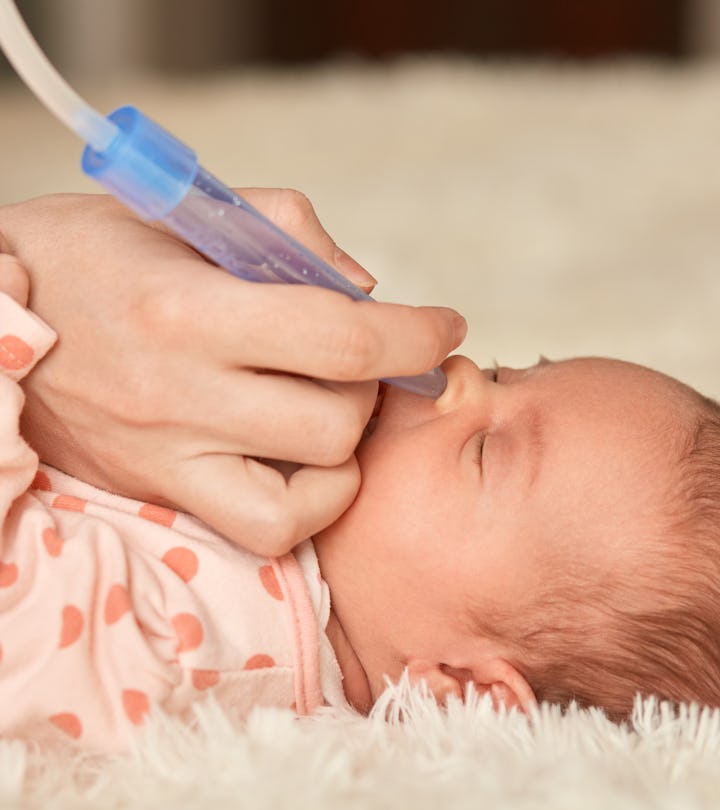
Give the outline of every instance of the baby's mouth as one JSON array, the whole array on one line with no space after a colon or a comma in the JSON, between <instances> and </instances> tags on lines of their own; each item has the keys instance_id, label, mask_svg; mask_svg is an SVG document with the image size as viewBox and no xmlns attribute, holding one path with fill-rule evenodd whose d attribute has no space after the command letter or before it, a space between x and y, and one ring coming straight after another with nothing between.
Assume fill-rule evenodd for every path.
<instances>
[{"instance_id":1,"label":"baby's mouth","mask_svg":"<svg viewBox=\"0 0 720 810\"><path fill-rule=\"evenodd\" d=\"M372 413L363 433L362 438L363 440L369 437L374 432L378 419L384 398L387 385L386 383L380 382L376 402Z\"/></svg>"}]
</instances>

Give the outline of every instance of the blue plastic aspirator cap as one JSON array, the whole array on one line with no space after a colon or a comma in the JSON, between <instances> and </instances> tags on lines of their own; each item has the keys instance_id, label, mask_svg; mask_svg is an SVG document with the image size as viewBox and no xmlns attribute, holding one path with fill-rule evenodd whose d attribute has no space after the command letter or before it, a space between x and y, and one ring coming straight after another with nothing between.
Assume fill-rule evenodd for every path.
<instances>
[{"instance_id":1,"label":"blue plastic aspirator cap","mask_svg":"<svg viewBox=\"0 0 720 810\"><path fill-rule=\"evenodd\" d=\"M192 184L198 168L198 159L193 151L131 105L114 110L108 117L119 128L119 133L105 151L97 152L87 146L82 155L82 169L145 219L162 219L181 202Z\"/></svg>"}]
</instances>

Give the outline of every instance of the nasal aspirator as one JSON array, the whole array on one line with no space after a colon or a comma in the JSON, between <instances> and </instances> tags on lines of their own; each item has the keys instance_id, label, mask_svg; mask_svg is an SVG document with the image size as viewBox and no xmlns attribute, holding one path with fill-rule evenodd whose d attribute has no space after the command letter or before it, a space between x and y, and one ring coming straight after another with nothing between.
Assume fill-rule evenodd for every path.
<instances>
[{"instance_id":1,"label":"nasal aspirator","mask_svg":"<svg viewBox=\"0 0 720 810\"><path fill-rule=\"evenodd\" d=\"M11 0L0 0L0 46L20 76L40 100L68 127L87 143L81 159L83 171L101 183L107 190L146 220L160 220L181 238L215 263L241 279L256 282L310 284L341 292L356 300L373 300L329 265L278 228L237 194L200 166L195 152L132 106L120 107L106 118L92 108L67 84L50 63L35 41ZM418 376L389 378L384 381L421 395L436 398L444 391L447 381L442 369L437 368Z\"/></svg>"}]
</instances>

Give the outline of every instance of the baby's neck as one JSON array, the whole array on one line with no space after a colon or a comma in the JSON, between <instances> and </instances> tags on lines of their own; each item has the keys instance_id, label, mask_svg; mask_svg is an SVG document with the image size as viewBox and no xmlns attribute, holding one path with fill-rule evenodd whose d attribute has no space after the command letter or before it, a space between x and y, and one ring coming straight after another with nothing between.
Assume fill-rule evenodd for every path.
<instances>
[{"instance_id":1,"label":"baby's neck","mask_svg":"<svg viewBox=\"0 0 720 810\"><path fill-rule=\"evenodd\" d=\"M314 545L322 575L330 590L331 607L326 632L334 651L343 676L343 690L348 701L355 709L364 714L369 712L373 704L372 694L366 672L333 606L333 601L339 584L333 574L335 567L328 558L334 556L324 543L316 541Z\"/></svg>"},{"instance_id":2,"label":"baby's neck","mask_svg":"<svg viewBox=\"0 0 720 810\"><path fill-rule=\"evenodd\" d=\"M329 640L332 645L343 675L343 689L348 702L358 711L364 714L368 713L372 706L372 698L367 676L358 657L352 647L344 630L335 612L331 609L326 630Z\"/></svg>"}]
</instances>

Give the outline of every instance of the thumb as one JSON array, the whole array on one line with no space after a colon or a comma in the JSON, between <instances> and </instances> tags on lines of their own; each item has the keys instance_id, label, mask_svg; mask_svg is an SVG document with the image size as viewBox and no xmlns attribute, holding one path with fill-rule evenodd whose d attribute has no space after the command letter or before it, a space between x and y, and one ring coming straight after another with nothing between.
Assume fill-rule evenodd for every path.
<instances>
[{"instance_id":1,"label":"thumb","mask_svg":"<svg viewBox=\"0 0 720 810\"><path fill-rule=\"evenodd\" d=\"M377 283L376 279L355 260L338 247L322 225L309 199L301 192L291 189L236 189L237 193L249 202L290 236L333 267L342 275L365 292L370 293Z\"/></svg>"},{"instance_id":2,"label":"thumb","mask_svg":"<svg viewBox=\"0 0 720 810\"><path fill-rule=\"evenodd\" d=\"M251 458L221 454L208 454L188 460L181 464L172 480L172 490L163 494L181 509L192 514L239 546L260 555L274 557L287 553L296 545L333 523L352 504L360 485L360 471L354 455L339 467L301 467L288 478L276 469Z\"/></svg>"}]
</instances>

